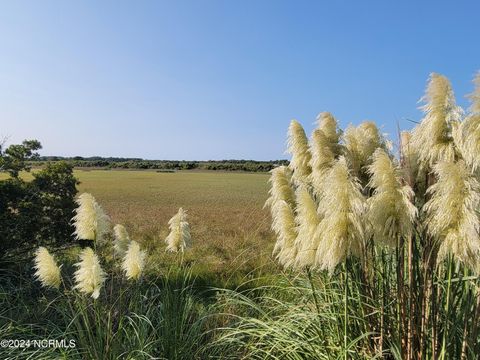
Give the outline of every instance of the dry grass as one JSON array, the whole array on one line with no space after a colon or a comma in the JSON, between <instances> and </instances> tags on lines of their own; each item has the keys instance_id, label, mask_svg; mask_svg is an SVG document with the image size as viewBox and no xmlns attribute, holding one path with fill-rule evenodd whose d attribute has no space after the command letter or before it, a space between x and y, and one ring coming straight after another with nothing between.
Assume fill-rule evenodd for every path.
<instances>
[{"instance_id":1,"label":"dry grass","mask_svg":"<svg viewBox=\"0 0 480 360\"><path fill-rule=\"evenodd\" d=\"M114 224L119 223L125 225L132 239L138 241L148 250L150 266L164 268L172 261L179 261L174 254L164 254L165 245L164 240L168 233L167 221L182 207L188 211L193 241L193 247L187 251L184 261L191 263L196 274L203 275L208 274L225 278L232 274L239 275L269 263L273 240L273 235L270 231L270 217L263 207L268 191L268 174L205 172L186 171L174 173L159 173L151 171L85 171L79 170L74 173L80 181L79 192L90 192L104 208L111 218Z\"/></svg>"},{"instance_id":2,"label":"dry grass","mask_svg":"<svg viewBox=\"0 0 480 360\"><path fill-rule=\"evenodd\" d=\"M187 212L191 230L193 245L186 253L183 261L192 265L194 274L219 280L223 286L227 278L232 277L237 279L252 270L274 266L271 258L274 236L270 229L270 214L263 206L268 196L268 182L269 174L209 171L179 171L175 173L165 173L152 171L112 170L80 170L73 171L80 182L79 193L88 192L94 196L110 217L113 224L124 224L132 240L138 241L149 253L147 268L165 270L173 262L181 260L180 255L166 254L164 240L168 234L168 221L182 206ZM27 180L31 179L31 174L25 173L21 175ZM6 178L7 174L0 174L0 179Z\"/></svg>"}]
</instances>

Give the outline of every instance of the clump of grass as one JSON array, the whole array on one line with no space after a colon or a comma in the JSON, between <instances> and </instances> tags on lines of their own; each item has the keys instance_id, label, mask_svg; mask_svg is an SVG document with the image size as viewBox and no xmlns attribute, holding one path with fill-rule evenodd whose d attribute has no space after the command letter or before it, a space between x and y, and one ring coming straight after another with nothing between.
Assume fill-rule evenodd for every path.
<instances>
[{"instance_id":1,"label":"clump of grass","mask_svg":"<svg viewBox=\"0 0 480 360\"><path fill-rule=\"evenodd\" d=\"M471 358L478 352L478 330L480 318L480 293L478 289L478 274L480 259L480 192L477 162L471 156L480 146L478 119L480 84L477 77L471 113L466 115L457 105L448 78L432 73L426 90L423 120L411 133L402 133L398 157L392 153L390 144L371 121L355 127L350 126L338 138L334 118L324 114L307 147L299 122L293 120L289 132L289 148L293 160L288 169L279 168L272 171L270 207L273 220L272 228L277 234L276 252L279 262L285 267L304 274L310 283L315 307L292 306L282 310L285 303L281 301L270 309L280 309L281 315L255 324L255 318L240 317L237 331L227 331L226 340L237 341L253 357L270 356L293 358L316 356L312 351L315 347L322 354L336 354L345 358L395 357L404 359L423 358ZM313 325L321 335L307 340L294 319L303 317L319 320ZM342 327L332 328L328 334L322 333L325 317L325 309L342 322ZM287 334L276 331L282 321ZM297 339L303 350L297 353L298 348L291 339ZM305 316L312 308L318 317ZM310 159L310 167L305 166L305 159ZM291 308L297 314L290 319ZM343 308L334 307L341 300ZM244 335L250 340L241 340Z\"/></svg>"}]
</instances>

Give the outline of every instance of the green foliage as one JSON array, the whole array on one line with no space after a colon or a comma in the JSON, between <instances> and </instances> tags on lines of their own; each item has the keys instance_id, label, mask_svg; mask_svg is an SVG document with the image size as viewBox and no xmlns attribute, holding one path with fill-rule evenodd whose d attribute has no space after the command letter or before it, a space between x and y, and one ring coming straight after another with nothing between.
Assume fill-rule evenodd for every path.
<instances>
[{"instance_id":1,"label":"green foliage","mask_svg":"<svg viewBox=\"0 0 480 360\"><path fill-rule=\"evenodd\" d=\"M205 170L234 171L261 172L266 172L272 170L275 166L288 164L288 160L268 161L242 160L195 161L179 161L157 160L148 160L133 158L113 158L93 157L85 158L81 157L63 158L57 156L53 157L41 157L36 159L32 159L31 164L36 166L40 166L49 161L67 161L75 167L82 168L97 168L120 169L147 169L164 171L169 170L173 171L178 170L194 170L192 169Z\"/></svg>"},{"instance_id":2,"label":"green foliage","mask_svg":"<svg viewBox=\"0 0 480 360\"><path fill-rule=\"evenodd\" d=\"M4 152L0 144L0 171L7 171L13 178L18 178L19 172L23 170L29 171L30 168L27 162L30 161L35 160L39 158L39 154L34 151L41 149L41 145L39 141L35 140L24 140L22 144L18 144L10 145Z\"/></svg>"},{"instance_id":3,"label":"green foliage","mask_svg":"<svg viewBox=\"0 0 480 360\"><path fill-rule=\"evenodd\" d=\"M41 147L37 140L26 141L21 145L11 145L0 157L3 169L11 174L10 178L0 181L0 239L0 259L13 261L22 258L39 245L59 246L72 240L73 229L70 223L75 206L74 199L77 192L76 186L77 181L73 175L73 167L69 164L62 162L47 164L44 169L33 174L33 180L27 182L18 177L18 172L29 169L24 159L34 156L32 151Z\"/></svg>"},{"instance_id":4,"label":"green foliage","mask_svg":"<svg viewBox=\"0 0 480 360\"><path fill-rule=\"evenodd\" d=\"M204 359L209 357L205 354L205 345L208 337L205 333L208 311L207 298L196 290L194 280L187 269L173 271L161 276L146 278L137 283L128 282L115 274L109 278L100 298L96 300L81 295L76 291L69 290L69 285L59 290L40 290L32 280L9 277L15 283L0 282L0 338L5 339L59 339L74 340L76 346L68 349L56 348L40 349L30 348L21 350L13 348L1 349L0 357L29 358L51 358L88 359ZM16 283L26 282L24 288L17 288Z\"/></svg>"}]
</instances>

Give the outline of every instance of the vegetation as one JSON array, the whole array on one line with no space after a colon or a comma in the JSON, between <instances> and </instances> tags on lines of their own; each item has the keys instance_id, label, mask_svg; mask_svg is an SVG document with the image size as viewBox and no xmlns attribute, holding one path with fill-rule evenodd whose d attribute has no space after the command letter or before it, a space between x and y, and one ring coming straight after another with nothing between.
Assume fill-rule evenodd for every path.
<instances>
[{"instance_id":1,"label":"vegetation","mask_svg":"<svg viewBox=\"0 0 480 360\"><path fill-rule=\"evenodd\" d=\"M39 156L35 151L42 147L38 141L30 140L18 145L11 145L3 151L0 145L0 169L9 174L8 178L0 181L0 261L17 261L30 253L38 245L48 245L56 247L69 242L73 239L71 235L73 231L70 222L75 205L74 198L77 192L76 187L77 182L73 174L72 166L64 162L49 164L40 171L33 173L33 181L25 181L18 175L22 171L30 171L28 161Z\"/></svg>"},{"instance_id":2,"label":"vegetation","mask_svg":"<svg viewBox=\"0 0 480 360\"><path fill-rule=\"evenodd\" d=\"M324 347L316 350L346 358L396 357L404 359L445 358L458 359L475 358L479 352L478 336L480 305L478 273L480 261L480 195L478 150L480 145L480 74L477 78L472 107L466 116L456 104L449 81L443 76L432 73L424 99L424 120L410 132L402 132L398 159L392 155L389 144L373 123L369 122L341 131L330 113L320 113L318 125L309 143L300 124L293 120L289 130L289 150L292 155L290 166L277 168L272 174L269 204L277 237L275 252L280 263L286 267L305 272L311 279L312 271L319 272L320 284L310 282L320 323L330 330L326 335L316 323L312 325ZM274 335L253 349L245 342L252 356L259 353L291 358L302 357L308 347L297 323L298 309L289 319L268 318L259 326L267 331L280 321L293 337L303 344L296 348L282 334ZM245 333L258 340L258 327L251 329L251 321L247 320ZM343 294L343 307L337 308Z\"/></svg>"},{"instance_id":3,"label":"vegetation","mask_svg":"<svg viewBox=\"0 0 480 360\"><path fill-rule=\"evenodd\" d=\"M76 237L90 243L84 250L76 247L57 253L39 247L29 274L2 273L0 280L0 338L33 338L74 339L77 346L45 349L1 349L8 358L57 357L99 359L374 359L473 359L478 358L480 314L479 268L480 260L480 74L477 79L470 110L466 114L456 105L450 83L444 76L432 73L424 99L424 119L410 132L402 132L395 157L393 146L371 121L341 131L331 113L322 113L310 140L300 124L293 120L289 129L288 149L292 156L289 166L280 166L271 171L269 199L267 195L267 177L262 174L218 174L195 172L181 173L80 171L81 189L95 194L79 196L73 216ZM271 224L276 244L267 229L270 221L262 207L265 201L271 214ZM272 248L279 267L267 262ZM216 255L223 263L215 267Z\"/></svg>"},{"instance_id":4,"label":"vegetation","mask_svg":"<svg viewBox=\"0 0 480 360\"><path fill-rule=\"evenodd\" d=\"M115 169L147 169L163 171L190 170L207 170L230 171L263 172L267 172L279 165L284 165L288 164L288 160L264 161L247 160L189 161L151 160L135 158L117 158L91 157L85 158L80 156L67 158L56 156L44 156L33 159L30 164L38 167L44 166L47 162L66 161L76 168L92 168Z\"/></svg>"}]
</instances>

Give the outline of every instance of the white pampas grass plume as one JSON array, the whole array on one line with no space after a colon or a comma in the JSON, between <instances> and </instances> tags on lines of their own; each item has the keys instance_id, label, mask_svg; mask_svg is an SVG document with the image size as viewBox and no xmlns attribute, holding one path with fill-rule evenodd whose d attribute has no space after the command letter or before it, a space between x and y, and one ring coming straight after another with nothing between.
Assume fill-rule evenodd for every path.
<instances>
[{"instance_id":1,"label":"white pampas grass plume","mask_svg":"<svg viewBox=\"0 0 480 360\"><path fill-rule=\"evenodd\" d=\"M480 185L473 175L469 171L463 161L449 162L444 161L435 165L433 169L438 181L427 190L431 197L424 207L427 215L426 222L428 233L440 242L439 255L439 261L450 253L459 260L476 269L480 258L480 225L477 211L480 207Z\"/></svg>"},{"instance_id":2,"label":"white pampas grass plume","mask_svg":"<svg viewBox=\"0 0 480 360\"><path fill-rule=\"evenodd\" d=\"M406 180L409 185L412 186L417 178L419 169L418 162L418 157L411 142L411 132L407 131L402 131L400 135L400 163Z\"/></svg>"},{"instance_id":3,"label":"white pampas grass plume","mask_svg":"<svg viewBox=\"0 0 480 360\"><path fill-rule=\"evenodd\" d=\"M105 280L106 275L101 266L98 257L90 247L83 249L80 255L80 261L74 265L78 268L74 273L74 277L76 284L74 288L85 294L89 294L94 299L98 298L101 289Z\"/></svg>"},{"instance_id":4,"label":"white pampas grass plume","mask_svg":"<svg viewBox=\"0 0 480 360\"><path fill-rule=\"evenodd\" d=\"M176 252L180 251L183 252L186 248L191 246L191 240L190 229L189 225L187 221L187 215L186 211L180 208L177 213L169 220L168 225L169 223L170 232L165 241L167 245L166 251Z\"/></svg>"},{"instance_id":5,"label":"white pampas grass plume","mask_svg":"<svg viewBox=\"0 0 480 360\"><path fill-rule=\"evenodd\" d=\"M293 179L301 183L307 183L309 174L311 173L310 163L311 155L309 151L308 139L302 126L296 120L292 120L288 130L288 148L287 152L291 154L290 168L293 170Z\"/></svg>"},{"instance_id":6,"label":"white pampas grass plume","mask_svg":"<svg viewBox=\"0 0 480 360\"><path fill-rule=\"evenodd\" d=\"M274 204L273 209L274 216L272 222L272 228L277 236L277 240L273 252L278 260L285 268L293 265L297 254L297 250L295 246L295 242L297 235L295 220L295 214L293 208L285 201L281 200Z\"/></svg>"},{"instance_id":7,"label":"white pampas grass plume","mask_svg":"<svg viewBox=\"0 0 480 360\"><path fill-rule=\"evenodd\" d=\"M324 189L319 207L319 212L323 217L317 228L316 235L320 238L315 260L315 264L318 268L328 270L332 272L338 264L344 260L350 254L360 256L364 246L364 226L365 200L361 193L359 184L357 179L350 174L345 157L341 156L336 162L326 176L325 181Z\"/></svg>"},{"instance_id":8,"label":"white pampas grass plume","mask_svg":"<svg viewBox=\"0 0 480 360\"><path fill-rule=\"evenodd\" d=\"M140 249L140 245L135 241L131 241L125 254L122 264L122 268L128 280L129 279L138 280L142 273L145 265L145 261L146 253Z\"/></svg>"},{"instance_id":9,"label":"white pampas grass plume","mask_svg":"<svg viewBox=\"0 0 480 360\"><path fill-rule=\"evenodd\" d=\"M286 201L290 205L293 207L295 204L295 194L292 188L292 175L291 171L288 167L284 166L279 166L270 171L271 175L269 179L269 182L271 186L269 192L269 197L265 204L265 205L270 207L280 200Z\"/></svg>"},{"instance_id":10,"label":"white pampas grass plume","mask_svg":"<svg viewBox=\"0 0 480 360\"><path fill-rule=\"evenodd\" d=\"M325 135L330 144L338 144L340 137L340 133L338 130L338 125L336 120L332 114L328 112L321 112L317 117L318 129L322 131Z\"/></svg>"},{"instance_id":11,"label":"white pampas grass plume","mask_svg":"<svg viewBox=\"0 0 480 360\"><path fill-rule=\"evenodd\" d=\"M320 218L317 212L317 205L306 187L302 186L296 190L296 200L297 204L296 211L297 235L295 241L295 247L297 252L295 261L295 265L299 267L314 266L316 252L318 247L318 236L316 236L316 230L320 221Z\"/></svg>"},{"instance_id":12,"label":"white pampas grass plume","mask_svg":"<svg viewBox=\"0 0 480 360\"><path fill-rule=\"evenodd\" d=\"M123 225L119 224L118 224L114 226L114 250L116 254L120 257L124 257L130 243L130 238L126 229Z\"/></svg>"},{"instance_id":13,"label":"white pampas grass plume","mask_svg":"<svg viewBox=\"0 0 480 360\"><path fill-rule=\"evenodd\" d=\"M313 186L317 195L321 194L321 188L323 181L323 177L333 164L340 153L339 134L337 131L337 123L333 116L327 112L323 112L318 117L318 127L312 134L310 145L310 150L311 156L310 165L311 169L310 182Z\"/></svg>"},{"instance_id":14,"label":"white pampas grass plume","mask_svg":"<svg viewBox=\"0 0 480 360\"><path fill-rule=\"evenodd\" d=\"M36 269L35 276L42 284L42 286L46 287L50 287L58 289L60 285L61 281L60 268L57 264L54 257L49 253L47 249L43 247L39 247L35 253L34 264L35 262L34 268Z\"/></svg>"},{"instance_id":15,"label":"white pampas grass plume","mask_svg":"<svg viewBox=\"0 0 480 360\"><path fill-rule=\"evenodd\" d=\"M372 197L367 200L368 210L368 218L375 242L385 245L395 247L400 238L408 239L412 236L413 230L413 222L418 211L411 201L414 195L413 191L409 185L402 185L402 179L399 168L395 166L393 162L383 149L377 149L373 156L373 163L367 168L370 175L369 187L375 189Z\"/></svg>"},{"instance_id":16,"label":"white pampas grass plume","mask_svg":"<svg viewBox=\"0 0 480 360\"><path fill-rule=\"evenodd\" d=\"M75 200L78 206L75 210L76 215L73 218L74 225L75 229L74 233L77 239L84 240L94 240L99 241L103 240L104 235L109 231L109 217L107 216L102 208L91 194L87 193L83 193Z\"/></svg>"},{"instance_id":17,"label":"white pampas grass plume","mask_svg":"<svg viewBox=\"0 0 480 360\"><path fill-rule=\"evenodd\" d=\"M371 158L377 148L386 148L387 146L385 141L374 122L367 121L362 123L357 127L349 126L345 131L343 135L343 139L345 143L346 155L350 165L354 173L357 177L361 177L365 166L370 164L372 159Z\"/></svg>"},{"instance_id":18,"label":"white pampas grass plume","mask_svg":"<svg viewBox=\"0 0 480 360\"><path fill-rule=\"evenodd\" d=\"M287 167L281 166L271 170L271 176L269 180L271 187L269 192L270 196L265 205L270 207L272 219L272 229L276 235L276 242L274 248L273 253L282 265L287 266L292 265L295 259L295 241L297 234L296 229L294 209L296 205L295 202L295 193L292 187L292 177L291 170Z\"/></svg>"},{"instance_id":19,"label":"white pampas grass plume","mask_svg":"<svg viewBox=\"0 0 480 360\"><path fill-rule=\"evenodd\" d=\"M459 131L454 135L458 135L455 138L457 144L461 150L462 156L467 164L472 170L474 172L480 168L480 89L480 73L478 73L474 81L475 85L475 91L468 97L472 100L472 104L470 108L471 113L469 114L461 125Z\"/></svg>"},{"instance_id":20,"label":"white pampas grass plume","mask_svg":"<svg viewBox=\"0 0 480 360\"><path fill-rule=\"evenodd\" d=\"M422 99L426 104L420 108L424 111L425 115L420 124L415 127L412 133L412 144L418 155L422 167L431 167L439 161L454 161L456 152L452 134L454 126L458 126L462 113L462 109L456 105L454 94L450 82L445 76L433 73L430 76L425 95Z\"/></svg>"}]
</instances>

